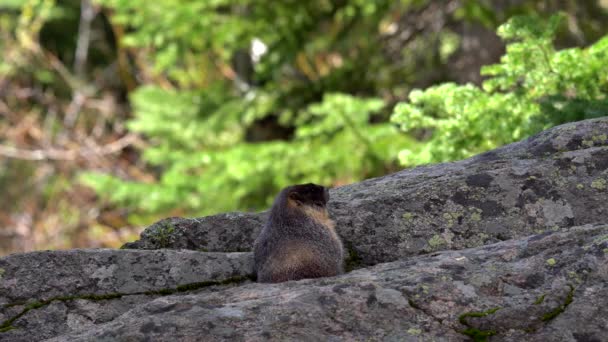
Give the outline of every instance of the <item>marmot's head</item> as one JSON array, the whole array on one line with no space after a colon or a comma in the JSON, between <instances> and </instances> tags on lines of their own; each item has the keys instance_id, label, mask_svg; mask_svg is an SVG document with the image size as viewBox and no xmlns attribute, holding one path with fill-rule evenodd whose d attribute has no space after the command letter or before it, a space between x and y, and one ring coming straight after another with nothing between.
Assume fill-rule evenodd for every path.
<instances>
[{"instance_id":1,"label":"marmot's head","mask_svg":"<svg viewBox=\"0 0 608 342\"><path fill-rule=\"evenodd\" d=\"M320 208L325 208L326 205L329 199L329 194L328 189L322 186L310 183L306 184L293 185L284 189L287 197L288 205L293 206L308 206Z\"/></svg>"}]
</instances>

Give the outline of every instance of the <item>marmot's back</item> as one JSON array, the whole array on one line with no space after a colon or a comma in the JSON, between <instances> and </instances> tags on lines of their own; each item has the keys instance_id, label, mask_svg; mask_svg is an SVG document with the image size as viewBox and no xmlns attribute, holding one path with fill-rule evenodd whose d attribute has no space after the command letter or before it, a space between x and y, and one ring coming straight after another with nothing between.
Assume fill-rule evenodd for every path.
<instances>
[{"instance_id":1,"label":"marmot's back","mask_svg":"<svg viewBox=\"0 0 608 342\"><path fill-rule=\"evenodd\" d=\"M254 246L254 253L258 282L276 282L338 275L343 272L343 251L342 244L334 229L333 222L329 219L326 206L329 196L327 191L324 187L312 184L290 186L283 189L274 202L268 222L256 240Z\"/></svg>"}]
</instances>

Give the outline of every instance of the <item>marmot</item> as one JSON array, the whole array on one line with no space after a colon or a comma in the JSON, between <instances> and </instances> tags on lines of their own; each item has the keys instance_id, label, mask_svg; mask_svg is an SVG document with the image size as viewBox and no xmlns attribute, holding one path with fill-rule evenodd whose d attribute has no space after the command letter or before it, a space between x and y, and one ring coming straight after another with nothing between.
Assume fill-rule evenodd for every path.
<instances>
[{"instance_id":1,"label":"marmot","mask_svg":"<svg viewBox=\"0 0 608 342\"><path fill-rule=\"evenodd\" d=\"M343 248L342 243L335 231L333 221L329 218L326 204L329 199L328 190L322 186L309 183L305 184L289 186L282 190L276 198L270 212L268 220L254 244L254 259L258 282L272 283L318 277L333 276L343 273Z\"/></svg>"}]
</instances>

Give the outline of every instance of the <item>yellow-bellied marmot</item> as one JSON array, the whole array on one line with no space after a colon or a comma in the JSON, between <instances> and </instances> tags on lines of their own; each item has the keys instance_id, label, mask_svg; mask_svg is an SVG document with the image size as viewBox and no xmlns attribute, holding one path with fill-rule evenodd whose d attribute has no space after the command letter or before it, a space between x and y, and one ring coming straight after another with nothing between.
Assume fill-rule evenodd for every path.
<instances>
[{"instance_id":1,"label":"yellow-bellied marmot","mask_svg":"<svg viewBox=\"0 0 608 342\"><path fill-rule=\"evenodd\" d=\"M343 272L343 249L341 241L334 229L334 222L329 218L326 206L329 196L327 189L321 186L310 183L306 184L289 186L282 190L275 200L270 212L269 219L254 244L254 256L258 282L278 282L338 275Z\"/></svg>"}]
</instances>

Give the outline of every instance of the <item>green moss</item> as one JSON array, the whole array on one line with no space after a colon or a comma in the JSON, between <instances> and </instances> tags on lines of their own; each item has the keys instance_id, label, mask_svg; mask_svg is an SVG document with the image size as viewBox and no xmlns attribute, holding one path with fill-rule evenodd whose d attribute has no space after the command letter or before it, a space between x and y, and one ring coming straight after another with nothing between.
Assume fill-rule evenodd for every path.
<instances>
[{"instance_id":1,"label":"green moss","mask_svg":"<svg viewBox=\"0 0 608 342\"><path fill-rule=\"evenodd\" d=\"M166 248L170 246L171 239L172 235L175 231L175 227L169 223L165 223L165 224L156 230L156 232L151 236L157 243L159 247L160 248Z\"/></svg>"},{"instance_id":2,"label":"green moss","mask_svg":"<svg viewBox=\"0 0 608 342\"><path fill-rule=\"evenodd\" d=\"M407 330L407 332L408 334L416 336L421 334L422 332L422 330L421 329L411 328Z\"/></svg>"},{"instance_id":3,"label":"green moss","mask_svg":"<svg viewBox=\"0 0 608 342\"><path fill-rule=\"evenodd\" d=\"M601 235L595 238L594 239L592 242L594 244L600 244L605 241L608 241L608 234L603 234L605 235Z\"/></svg>"},{"instance_id":4,"label":"green moss","mask_svg":"<svg viewBox=\"0 0 608 342\"><path fill-rule=\"evenodd\" d=\"M443 214L443 218L447 221L446 222L447 227L452 227L454 225L454 221L451 214L446 212L446 213Z\"/></svg>"},{"instance_id":5,"label":"green moss","mask_svg":"<svg viewBox=\"0 0 608 342\"><path fill-rule=\"evenodd\" d=\"M481 330L477 328L471 326L467 319L467 318L472 317L484 317L492 314L501 309L500 307L496 307L486 311L478 312L468 312L463 314L459 316L459 322L468 328L459 332L462 334L471 337L474 341L479 342L483 342L487 341L489 337L497 334L496 330Z\"/></svg>"},{"instance_id":6,"label":"green moss","mask_svg":"<svg viewBox=\"0 0 608 342\"><path fill-rule=\"evenodd\" d=\"M572 271L568 271L567 274L568 279L578 284L582 283L582 280L580 276L577 272Z\"/></svg>"},{"instance_id":7,"label":"green moss","mask_svg":"<svg viewBox=\"0 0 608 342\"><path fill-rule=\"evenodd\" d=\"M572 304L575 289L571 284L570 286L570 290L564 301L564 303L551 311L543 315L541 318L542 321L545 322L553 319L563 312L564 312L568 305Z\"/></svg>"},{"instance_id":8,"label":"green moss","mask_svg":"<svg viewBox=\"0 0 608 342\"><path fill-rule=\"evenodd\" d=\"M4 276L5 270L3 268L0 268L0 279L1 281L3 274Z\"/></svg>"},{"instance_id":9,"label":"green moss","mask_svg":"<svg viewBox=\"0 0 608 342\"><path fill-rule=\"evenodd\" d=\"M38 301L30 303L31 304L26 305L26 309L30 310L35 309L37 309L45 306L49 304L52 300L47 300L49 301L44 301L38 302Z\"/></svg>"},{"instance_id":10,"label":"green moss","mask_svg":"<svg viewBox=\"0 0 608 342\"><path fill-rule=\"evenodd\" d=\"M15 329L15 327L14 327L10 325L5 327L0 327L0 333L8 332L9 331Z\"/></svg>"},{"instance_id":11,"label":"green moss","mask_svg":"<svg viewBox=\"0 0 608 342\"><path fill-rule=\"evenodd\" d=\"M478 312L468 312L463 314L459 316L459 322L464 325L469 326L469 325L466 319L470 317L484 317L492 314L501 309L500 307L496 307L486 311Z\"/></svg>"},{"instance_id":12,"label":"green moss","mask_svg":"<svg viewBox=\"0 0 608 342\"><path fill-rule=\"evenodd\" d=\"M402 218L408 221L409 221L413 218L413 214L410 212L405 212L404 214L403 212Z\"/></svg>"},{"instance_id":13,"label":"green moss","mask_svg":"<svg viewBox=\"0 0 608 342\"><path fill-rule=\"evenodd\" d=\"M181 285L176 288L176 292L185 292L216 285L227 285L236 283L240 283L249 280L256 280L251 277L247 276L238 276L230 278L220 281L208 281Z\"/></svg>"},{"instance_id":14,"label":"green moss","mask_svg":"<svg viewBox=\"0 0 608 342\"><path fill-rule=\"evenodd\" d=\"M429 239L428 243L431 248L436 248L446 244L446 242L440 235L436 234L430 239Z\"/></svg>"},{"instance_id":15,"label":"green moss","mask_svg":"<svg viewBox=\"0 0 608 342\"><path fill-rule=\"evenodd\" d=\"M478 233L477 236L478 236L478 240L482 243L484 243L489 237L489 235L485 233Z\"/></svg>"},{"instance_id":16,"label":"green moss","mask_svg":"<svg viewBox=\"0 0 608 342\"><path fill-rule=\"evenodd\" d=\"M476 328L468 328L462 331L461 332L461 333L470 337L476 342L486 342L490 336L496 335L496 331L494 330L480 330Z\"/></svg>"},{"instance_id":17,"label":"green moss","mask_svg":"<svg viewBox=\"0 0 608 342\"><path fill-rule=\"evenodd\" d=\"M460 211L455 211L447 213L449 217L448 222L448 224L450 227L454 225L455 221L456 223L458 219L464 217L464 212Z\"/></svg>"},{"instance_id":18,"label":"green moss","mask_svg":"<svg viewBox=\"0 0 608 342\"><path fill-rule=\"evenodd\" d=\"M606 180L602 178L597 178L599 179L595 179L591 184L591 187L598 190L605 190L607 187L607 182Z\"/></svg>"},{"instance_id":19,"label":"green moss","mask_svg":"<svg viewBox=\"0 0 608 342\"><path fill-rule=\"evenodd\" d=\"M4 305L4 308L10 308L16 306L24 305L28 303L21 301L17 301L19 302L15 302L7 304Z\"/></svg>"},{"instance_id":20,"label":"green moss","mask_svg":"<svg viewBox=\"0 0 608 342\"><path fill-rule=\"evenodd\" d=\"M411 299L408 299L408 303L412 308L417 309L421 309L420 306Z\"/></svg>"},{"instance_id":21,"label":"green moss","mask_svg":"<svg viewBox=\"0 0 608 342\"><path fill-rule=\"evenodd\" d=\"M29 304L20 312L16 315L1 323L0 326L0 333L3 333L9 331L13 329L17 329L12 324L18 319L24 315L29 311L43 306L43 302L34 302L30 304Z\"/></svg>"},{"instance_id":22,"label":"green moss","mask_svg":"<svg viewBox=\"0 0 608 342\"><path fill-rule=\"evenodd\" d=\"M584 185L580 183L579 182L576 186L576 188L580 190L584 189Z\"/></svg>"},{"instance_id":23,"label":"green moss","mask_svg":"<svg viewBox=\"0 0 608 342\"><path fill-rule=\"evenodd\" d=\"M345 260L345 271L348 272L361 267L363 263L362 259L359 255L358 253L353 246L349 243L346 247L348 254L347 258Z\"/></svg>"},{"instance_id":24,"label":"green moss","mask_svg":"<svg viewBox=\"0 0 608 342\"><path fill-rule=\"evenodd\" d=\"M120 298L124 295L123 294L117 293L110 293L112 294L92 295L88 295L80 296L77 298L73 298L76 299L85 299L95 301L107 300Z\"/></svg>"},{"instance_id":25,"label":"green moss","mask_svg":"<svg viewBox=\"0 0 608 342\"><path fill-rule=\"evenodd\" d=\"M553 258L549 258L551 259L547 259L546 262L549 266L554 266L556 264L556 260Z\"/></svg>"},{"instance_id":26,"label":"green moss","mask_svg":"<svg viewBox=\"0 0 608 342\"><path fill-rule=\"evenodd\" d=\"M480 213L476 212L475 212L471 214L471 220L475 222L477 222L481 221L481 217Z\"/></svg>"},{"instance_id":27,"label":"green moss","mask_svg":"<svg viewBox=\"0 0 608 342\"><path fill-rule=\"evenodd\" d=\"M545 297L546 295L544 294L539 297L538 297L534 303L534 305L538 305L544 302Z\"/></svg>"},{"instance_id":28,"label":"green moss","mask_svg":"<svg viewBox=\"0 0 608 342\"><path fill-rule=\"evenodd\" d=\"M121 294L104 294L102 295L92 295L70 296L66 296L56 297L45 300L38 301L38 300L27 303L19 302L5 305L5 308L7 308L19 305L24 305L23 310L16 315L3 322L0 325L0 333L6 332L13 329L18 329L12 325L13 323L31 310L34 310L42 308L52 303L57 301L62 302L78 299L86 299L94 301L111 299L123 297Z\"/></svg>"}]
</instances>

